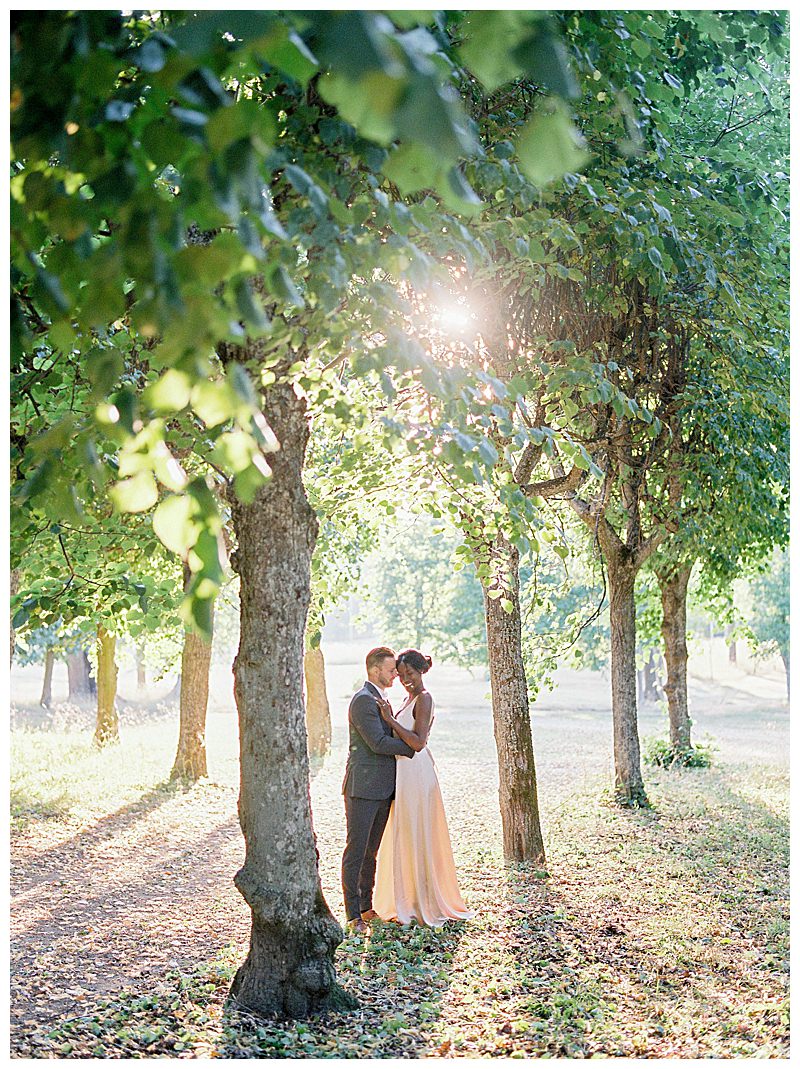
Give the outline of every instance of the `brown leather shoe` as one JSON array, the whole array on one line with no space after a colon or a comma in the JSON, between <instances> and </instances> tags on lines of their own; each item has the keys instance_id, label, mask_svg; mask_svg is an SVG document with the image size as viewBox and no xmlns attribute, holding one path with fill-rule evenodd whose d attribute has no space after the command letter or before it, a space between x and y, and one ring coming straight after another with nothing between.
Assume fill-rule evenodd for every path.
<instances>
[{"instance_id":1,"label":"brown leather shoe","mask_svg":"<svg viewBox=\"0 0 800 1069\"><path fill-rule=\"evenodd\" d=\"M361 913L361 919L366 922L368 922L378 918L378 915L374 909L370 909Z\"/></svg>"},{"instance_id":2,"label":"brown leather shoe","mask_svg":"<svg viewBox=\"0 0 800 1069\"><path fill-rule=\"evenodd\" d=\"M369 932L369 928L367 924L361 917L354 919L347 922L347 929L351 934L364 935Z\"/></svg>"}]
</instances>

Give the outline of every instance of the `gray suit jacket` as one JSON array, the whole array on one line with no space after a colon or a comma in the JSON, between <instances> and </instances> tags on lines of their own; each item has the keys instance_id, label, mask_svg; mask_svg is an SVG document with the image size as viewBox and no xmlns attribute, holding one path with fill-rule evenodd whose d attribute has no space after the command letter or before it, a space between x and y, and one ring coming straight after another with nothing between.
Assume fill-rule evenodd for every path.
<instances>
[{"instance_id":1,"label":"gray suit jacket","mask_svg":"<svg viewBox=\"0 0 800 1069\"><path fill-rule=\"evenodd\" d=\"M395 790L396 765L395 755L414 757L414 751L403 741L394 737L379 713L377 699L380 692L369 682L365 682L364 686L352 697L348 713L349 727L349 750L342 793L354 797L373 799L385 799L391 797Z\"/></svg>"}]
</instances>

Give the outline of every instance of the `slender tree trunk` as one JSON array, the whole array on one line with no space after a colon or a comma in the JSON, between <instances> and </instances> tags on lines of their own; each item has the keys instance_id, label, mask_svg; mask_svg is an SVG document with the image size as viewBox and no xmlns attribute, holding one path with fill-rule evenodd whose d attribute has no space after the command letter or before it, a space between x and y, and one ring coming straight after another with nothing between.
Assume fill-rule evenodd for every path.
<instances>
[{"instance_id":1,"label":"slender tree trunk","mask_svg":"<svg viewBox=\"0 0 800 1069\"><path fill-rule=\"evenodd\" d=\"M68 678L69 694L69 700L85 698L92 694L91 666L85 650L80 650L66 656Z\"/></svg>"},{"instance_id":2,"label":"slender tree trunk","mask_svg":"<svg viewBox=\"0 0 800 1069\"><path fill-rule=\"evenodd\" d=\"M19 590L19 569L10 569L10 597L15 596ZM15 630L11 622L9 627L10 647L10 664L13 664L13 659L15 647Z\"/></svg>"},{"instance_id":3,"label":"slender tree trunk","mask_svg":"<svg viewBox=\"0 0 800 1069\"><path fill-rule=\"evenodd\" d=\"M691 721L688 704L687 673L688 653L686 630L687 591L692 568L691 563L672 570L663 570L658 573L662 604L662 633L667 671L666 694L668 703L671 747L674 755L680 760L680 756L691 753Z\"/></svg>"},{"instance_id":4,"label":"slender tree trunk","mask_svg":"<svg viewBox=\"0 0 800 1069\"><path fill-rule=\"evenodd\" d=\"M732 639L729 643L729 663L736 665L738 663L737 656L737 643L736 639Z\"/></svg>"},{"instance_id":5,"label":"slender tree trunk","mask_svg":"<svg viewBox=\"0 0 800 1069\"><path fill-rule=\"evenodd\" d=\"M234 691L240 720L240 776L239 817L246 844L245 862L233 880L253 913L249 953L233 979L230 998L255 1014L276 1014L298 1019L333 1005L348 1005L348 997L336 984L333 957L343 933L323 898L311 815L303 688L304 633L310 596L310 562L317 531L317 520L307 500L301 477L308 434L305 404L288 385L276 385L268 391L264 413L282 448L270 456L272 477L247 506L233 499L231 505L238 546L234 559L241 582L241 639L234 665Z\"/></svg>"},{"instance_id":6,"label":"slender tree trunk","mask_svg":"<svg viewBox=\"0 0 800 1069\"><path fill-rule=\"evenodd\" d=\"M52 679L55 660L55 655L53 649L47 649L44 664L44 673L42 691L40 702L41 706L49 708L52 703Z\"/></svg>"},{"instance_id":7,"label":"slender tree trunk","mask_svg":"<svg viewBox=\"0 0 800 1069\"><path fill-rule=\"evenodd\" d=\"M115 660L116 638L101 625L97 629L97 655L98 659L97 678L97 718L94 739L96 745L102 746L119 741L119 732L118 713L116 707L116 694L118 670Z\"/></svg>"},{"instance_id":8,"label":"slender tree trunk","mask_svg":"<svg viewBox=\"0 0 800 1069\"><path fill-rule=\"evenodd\" d=\"M162 700L166 702L172 702L180 699L180 697L182 686L181 674L179 673L177 678L172 688Z\"/></svg>"},{"instance_id":9,"label":"slender tree trunk","mask_svg":"<svg viewBox=\"0 0 800 1069\"><path fill-rule=\"evenodd\" d=\"M790 658L788 650L781 650L781 658L784 665L786 678L787 700L788 702L790 699Z\"/></svg>"},{"instance_id":10,"label":"slender tree trunk","mask_svg":"<svg viewBox=\"0 0 800 1069\"><path fill-rule=\"evenodd\" d=\"M507 614L499 599L484 596L495 739L498 756L500 807L503 831L504 856L510 860L535 862L545 866L545 854L540 821L527 683L522 653L521 618L519 598L519 552L501 536L495 545L494 551L503 561L512 581L512 591L507 596L514 610Z\"/></svg>"},{"instance_id":11,"label":"slender tree trunk","mask_svg":"<svg viewBox=\"0 0 800 1069\"><path fill-rule=\"evenodd\" d=\"M642 677L641 700L646 701L657 701L659 696L657 685L656 663L655 658L655 651L651 648L647 659L642 670Z\"/></svg>"},{"instance_id":12,"label":"slender tree trunk","mask_svg":"<svg viewBox=\"0 0 800 1069\"><path fill-rule=\"evenodd\" d=\"M306 725L309 757L324 757L329 753L331 744L331 721L330 710L326 687L324 656L320 646L306 648L304 662L306 705Z\"/></svg>"},{"instance_id":13,"label":"slender tree trunk","mask_svg":"<svg viewBox=\"0 0 800 1069\"><path fill-rule=\"evenodd\" d=\"M610 607L612 708L615 775L615 797L620 804L643 806L649 806L642 778L637 716L636 671L636 615L634 589L636 570L623 551L607 555Z\"/></svg>"},{"instance_id":14,"label":"slender tree trunk","mask_svg":"<svg viewBox=\"0 0 800 1069\"><path fill-rule=\"evenodd\" d=\"M143 691L146 687L146 670L144 658L144 646L140 645L136 647L136 664L137 686L137 691Z\"/></svg>"},{"instance_id":15,"label":"slender tree trunk","mask_svg":"<svg viewBox=\"0 0 800 1069\"><path fill-rule=\"evenodd\" d=\"M184 634L180 680L180 725L177 751L170 779L182 778L195 781L208 775L205 740L212 644L200 635L187 629Z\"/></svg>"}]
</instances>

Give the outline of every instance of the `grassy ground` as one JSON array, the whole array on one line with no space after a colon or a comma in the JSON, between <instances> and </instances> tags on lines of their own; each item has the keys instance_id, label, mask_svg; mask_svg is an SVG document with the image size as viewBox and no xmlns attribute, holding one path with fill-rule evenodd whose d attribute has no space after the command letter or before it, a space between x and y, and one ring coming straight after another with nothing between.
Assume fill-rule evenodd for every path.
<instances>
[{"instance_id":1,"label":"grassy ground","mask_svg":"<svg viewBox=\"0 0 800 1069\"><path fill-rule=\"evenodd\" d=\"M606 801L610 730L603 680L567 674L533 714L548 861L547 873L503 865L496 801L497 775L485 682L445 667L430 678L438 708L431 744L438 765L463 892L477 918L439 931L377 927L367 941L348 938L337 951L339 980L360 1002L359 1010L301 1024L266 1022L224 1010L224 998L233 972L246 951L249 917L230 880L241 861L241 840L235 820L237 743L234 716L222 707L209 717L210 780L185 791L166 784L175 742L174 715L163 709L123 716L123 743L99 755L90 745L89 714L68 710L58 730L24 729L25 710L19 710L13 735L12 952L12 1051L16 1056L281 1057L495 1056L788 1057L788 773L785 756L787 710L710 687L693 689L695 717L720 748L711 769L646 770L653 811L621 812ZM345 829L339 792L345 750L344 707L359 669L344 657L332 657L328 676L335 720L333 753L313 778L312 796L324 891L334 913L342 917L338 870ZM659 730L660 713L644 709L643 735Z\"/></svg>"}]
</instances>

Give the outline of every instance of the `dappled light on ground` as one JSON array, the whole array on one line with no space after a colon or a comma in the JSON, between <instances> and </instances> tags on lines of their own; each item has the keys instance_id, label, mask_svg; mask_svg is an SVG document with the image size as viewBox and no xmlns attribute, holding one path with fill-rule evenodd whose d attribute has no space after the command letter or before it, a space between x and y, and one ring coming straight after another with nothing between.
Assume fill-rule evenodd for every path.
<instances>
[{"instance_id":1,"label":"dappled light on ground","mask_svg":"<svg viewBox=\"0 0 800 1069\"><path fill-rule=\"evenodd\" d=\"M605 681L593 674L563 673L558 688L534 706L533 721L548 870L503 865L497 797L497 772L486 681L445 665L430 674L438 710L430 745L437 762L462 890L477 918L439 931L380 924L366 941L348 937L336 953L340 983L360 1001L359 1010L297 1025L261 1021L222 1007L230 980L246 951L250 915L231 882L244 854L236 817L236 718L232 708L209 717L209 779L190 789L167 784L176 724L157 719L146 726L121 719L121 745L95 759L78 737L65 748L57 731L16 732L18 800L24 796L12 857L12 1005L14 1053L29 1056L519 1056L774 1057L786 1054L788 788L785 708L736 693L700 688L693 705L699 729L711 731L720 754L711 769L645 771L653 811L621 811L608 804L610 730ZM311 792L324 891L333 912L343 920L339 872L345 830L341 796L347 697L361 670L340 652L329 670L334 750L314 771ZM37 756L56 759L61 805L45 820L41 798L54 788L34 766ZM660 711L644 706L642 735L660 730ZM97 781L76 779L92 761ZM127 771L110 783L113 768Z\"/></svg>"}]
</instances>

